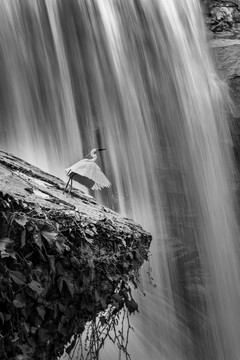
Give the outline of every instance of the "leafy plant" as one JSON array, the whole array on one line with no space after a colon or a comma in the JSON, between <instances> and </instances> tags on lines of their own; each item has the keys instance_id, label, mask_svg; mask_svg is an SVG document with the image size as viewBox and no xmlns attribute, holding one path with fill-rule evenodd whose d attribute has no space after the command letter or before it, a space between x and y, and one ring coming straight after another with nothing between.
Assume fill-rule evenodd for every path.
<instances>
[{"instance_id":1,"label":"leafy plant","mask_svg":"<svg viewBox=\"0 0 240 360\"><path fill-rule=\"evenodd\" d=\"M149 236L144 240L135 234L127 235L120 227L118 231L112 231L112 238L105 238L113 224L107 217L96 222L90 221L74 211L45 210L25 204L18 204L12 198L4 196L0 201L0 324L0 359L16 359L24 353L27 359L57 359L63 352L66 346L66 352L70 354L78 342L80 351L83 349L81 335L85 329L86 337L84 343L86 359L98 359L98 354L108 336L117 344L120 351L124 351L128 360L127 344L130 326L129 315L138 310L138 306L132 296L130 283L135 287L139 286L138 271L144 260L148 259ZM129 325L126 337L119 328L122 319L126 319Z\"/></svg>"}]
</instances>

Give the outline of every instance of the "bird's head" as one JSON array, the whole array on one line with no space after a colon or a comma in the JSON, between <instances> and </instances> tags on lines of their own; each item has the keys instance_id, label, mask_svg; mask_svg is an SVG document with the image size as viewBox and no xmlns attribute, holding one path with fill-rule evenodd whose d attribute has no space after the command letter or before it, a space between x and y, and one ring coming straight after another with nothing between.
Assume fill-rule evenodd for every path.
<instances>
[{"instance_id":1,"label":"bird's head","mask_svg":"<svg viewBox=\"0 0 240 360\"><path fill-rule=\"evenodd\" d=\"M95 155L96 153L107 149L103 148L94 148L96 149L92 149L91 154L91 156Z\"/></svg>"}]
</instances>

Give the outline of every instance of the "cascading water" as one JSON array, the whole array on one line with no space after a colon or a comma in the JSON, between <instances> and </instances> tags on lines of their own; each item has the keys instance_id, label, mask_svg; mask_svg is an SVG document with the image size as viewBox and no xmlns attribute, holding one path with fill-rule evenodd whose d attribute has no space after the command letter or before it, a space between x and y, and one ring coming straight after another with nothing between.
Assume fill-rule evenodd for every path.
<instances>
[{"instance_id":1,"label":"cascading water","mask_svg":"<svg viewBox=\"0 0 240 360\"><path fill-rule=\"evenodd\" d=\"M238 360L240 352L240 290L236 244L236 222L231 191L231 160L227 143L229 139L228 129L224 115L220 89L208 54L199 2L186 0L55 0L0 0L0 135L1 147L63 178L65 169L93 147L104 145L108 150L103 161L104 171L113 184L112 189L95 194L98 200L119 211L132 217L153 235L152 249L152 275L157 287L151 285L147 274L148 268L143 269L142 276L146 296L139 295L140 315L133 316L135 332L131 337L130 351L133 359L200 360ZM106 351L104 358L113 359Z\"/></svg>"}]
</instances>

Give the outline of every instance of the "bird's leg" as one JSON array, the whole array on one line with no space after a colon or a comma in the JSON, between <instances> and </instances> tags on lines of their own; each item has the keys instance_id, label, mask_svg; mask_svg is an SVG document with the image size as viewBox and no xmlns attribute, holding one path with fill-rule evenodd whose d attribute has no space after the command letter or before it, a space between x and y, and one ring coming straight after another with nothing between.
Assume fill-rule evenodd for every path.
<instances>
[{"instance_id":1,"label":"bird's leg","mask_svg":"<svg viewBox=\"0 0 240 360\"><path fill-rule=\"evenodd\" d=\"M68 180L68 181L64 189L63 193L65 193L67 190L67 188L69 184L70 180L72 180L70 176Z\"/></svg>"},{"instance_id":2,"label":"bird's leg","mask_svg":"<svg viewBox=\"0 0 240 360\"><path fill-rule=\"evenodd\" d=\"M70 184L70 191L71 193L73 182L73 178L71 176L70 181L71 179Z\"/></svg>"}]
</instances>

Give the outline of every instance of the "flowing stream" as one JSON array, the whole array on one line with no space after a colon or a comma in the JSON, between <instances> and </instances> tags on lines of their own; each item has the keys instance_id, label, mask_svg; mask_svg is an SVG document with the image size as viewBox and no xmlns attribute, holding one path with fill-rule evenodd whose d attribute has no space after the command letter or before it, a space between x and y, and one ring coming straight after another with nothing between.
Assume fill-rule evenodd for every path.
<instances>
[{"instance_id":1,"label":"flowing stream","mask_svg":"<svg viewBox=\"0 0 240 360\"><path fill-rule=\"evenodd\" d=\"M197 0L0 0L0 139L1 147L64 179L64 169L95 147L106 147L107 151L100 156L99 163L112 183L112 188L94 194L97 199L113 209L131 217L153 234L151 266L145 265L141 274L146 296L136 294L141 312L132 317L135 330L130 336L129 350L134 360L238 360L240 355L240 292L237 238L238 231L232 192L232 163L229 145L230 137L224 111L223 91L209 56L200 6ZM105 348L104 359L113 359L110 345Z\"/></svg>"}]
</instances>

